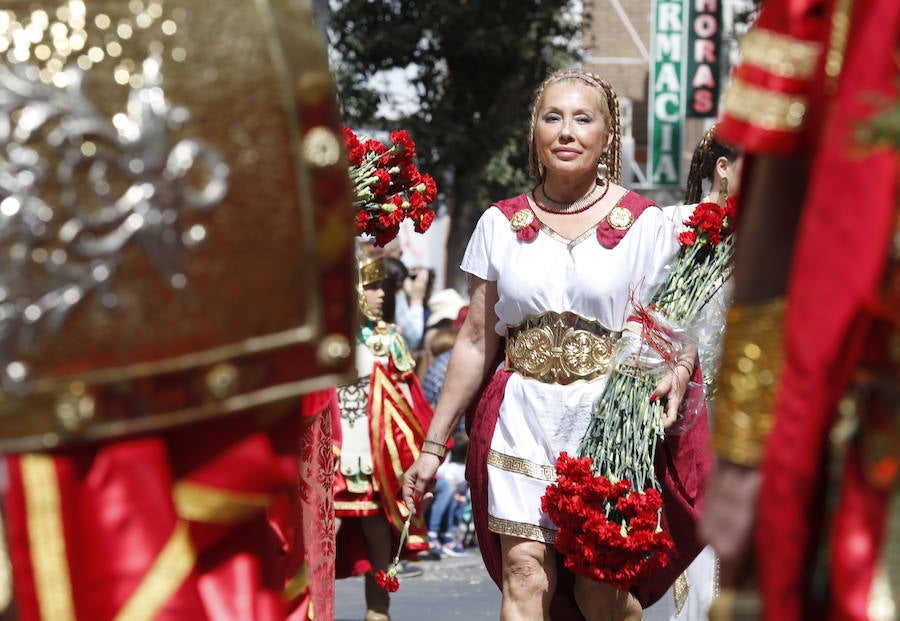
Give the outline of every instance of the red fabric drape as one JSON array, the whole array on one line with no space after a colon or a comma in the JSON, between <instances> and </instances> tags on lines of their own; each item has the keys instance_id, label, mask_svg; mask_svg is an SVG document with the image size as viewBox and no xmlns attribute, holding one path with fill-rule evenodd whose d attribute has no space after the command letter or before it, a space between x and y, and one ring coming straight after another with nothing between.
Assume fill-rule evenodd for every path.
<instances>
[{"instance_id":1,"label":"red fabric drape","mask_svg":"<svg viewBox=\"0 0 900 621\"><path fill-rule=\"evenodd\" d=\"M63 582L69 582L74 619L112 620L133 597L172 544L180 564L168 565L156 578L171 583L171 594L164 597L151 618L162 620L171 619L266 621L284 620L289 611L283 594L290 570L301 557L298 515L282 508L298 505L300 437L309 417L318 415L296 403L280 405L281 412L266 411L276 421L265 428L255 411L170 430L165 433L69 448L43 455L8 455L9 483L4 499L10 554L13 562L17 615L24 621L52 618L40 607L38 594L44 589L66 596ZM240 499L252 500L237 513L214 513L215 519L198 518L177 496L175 489L185 485ZM33 563L33 550L44 550L53 530L34 529L55 519L60 526L58 583L38 583L45 570ZM326 555L315 562L320 585L330 563ZM34 481L36 459L44 479ZM318 477L328 479L333 461ZM172 568L183 567L186 573L181 578ZM315 465L307 464L307 472L318 470ZM153 586L156 595L166 590Z\"/></svg>"},{"instance_id":2,"label":"red fabric drape","mask_svg":"<svg viewBox=\"0 0 900 621\"><path fill-rule=\"evenodd\" d=\"M811 567L818 544L814 527L825 508L822 488L827 435L838 402L861 355L886 258L895 205L898 162L896 149L863 150L855 133L884 104L896 101L897 43L900 32L900 3L875 0L855 0L851 5L849 37L835 94L831 92L824 68L831 40L837 4L830 0L778 0L765 3L757 27L822 44L822 54L816 71L801 89L809 102L804 125L788 142L779 142L761 128L738 123L726 112L719 135L742 146L752 154L785 154L812 159L809 187L802 209L789 280L785 333L786 358L774 414L776 422L767 442L757 525L758 574L766 619L822 618L825 613L812 609L808 598ZM881 493L867 485L851 454L844 477L831 546L853 574L832 593L841 599L828 605L832 619L866 619L857 603L867 597L872 573L850 547L864 541L877 546L883 524ZM768 82L756 82L774 93L784 93L784 83L769 75ZM737 71L736 78L754 79L750 68ZM845 571L835 565L833 579Z\"/></svg>"}]
</instances>

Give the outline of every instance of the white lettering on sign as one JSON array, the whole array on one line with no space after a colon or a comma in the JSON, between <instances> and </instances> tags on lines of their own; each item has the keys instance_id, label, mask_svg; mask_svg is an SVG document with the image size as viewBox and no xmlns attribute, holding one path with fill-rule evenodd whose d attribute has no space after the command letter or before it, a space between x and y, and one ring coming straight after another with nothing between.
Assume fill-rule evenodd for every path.
<instances>
[{"instance_id":1,"label":"white lettering on sign","mask_svg":"<svg viewBox=\"0 0 900 621\"><path fill-rule=\"evenodd\" d=\"M652 183L662 185L680 185L682 126L685 110L685 79L686 51L687 2L714 2L718 0L653 0L653 30L651 40L653 62L650 75L650 135L648 161L649 177Z\"/></svg>"}]
</instances>

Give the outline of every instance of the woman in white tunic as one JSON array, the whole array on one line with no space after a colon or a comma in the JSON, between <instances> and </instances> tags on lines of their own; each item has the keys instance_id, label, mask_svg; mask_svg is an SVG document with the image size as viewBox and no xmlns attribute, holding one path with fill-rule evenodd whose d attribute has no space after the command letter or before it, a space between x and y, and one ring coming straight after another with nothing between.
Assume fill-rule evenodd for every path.
<instances>
[{"instance_id":1,"label":"woman in white tunic","mask_svg":"<svg viewBox=\"0 0 900 621\"><path fill-rule=\"evenodd\" d=\"M562 450L574 454L610 372L610 352L637 298L645 303L665 277L664 267L679 249L671 222L650 201L617 185L620 149L617 97L606 82L580 69L554 73L539 89L532 113L530 154L532 173L539 181L532 192L492 205L479 220L461 265L470 276L470 309L455 346L443 390L420 457L404 476L404 499L409 505L426 492L445 452L445 445L460 413L475 399L483 379L494 372L505 336L505 360L480 398L491 393L498 395L499 415L488 435L486 507L473 500L475 515L498 537L502 574L493 576L502 586L501 620L548 620L558 580L573 579L558 568L553 542L557 528L541 509L541 495L555 479L554 463ZM641 606L633 596L602 583L575 577L574 598L581 615L587 619L641 619ZM668 400L665 423L673 423L695 361L686 358L660 382L655 394ZM478 540L490 570L484 537ZM477 413L472 425L482 424Z\"/></svg>"}]
</instances>

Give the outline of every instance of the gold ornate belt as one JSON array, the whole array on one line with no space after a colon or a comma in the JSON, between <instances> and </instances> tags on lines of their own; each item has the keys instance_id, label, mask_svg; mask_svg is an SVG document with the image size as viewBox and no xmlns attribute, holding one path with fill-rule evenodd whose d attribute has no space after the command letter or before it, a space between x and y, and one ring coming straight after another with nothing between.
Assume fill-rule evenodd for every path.
<instances>
[{"instance_id":1,"label":"gold ornate belt","mask_svg":"<svg viewBox=\"0 0 900 621\"><path fill-rule=\"evenodd\" d=\"M612 332L599 323L570 312L560 313L549 311L539 315L527 318L519 324L506 326L506 369L515 371L526 377L547 383L567 384L580 380L591 380L609 372L613 346L619 337L619 333Z\"/></svg>"}]
</instances>

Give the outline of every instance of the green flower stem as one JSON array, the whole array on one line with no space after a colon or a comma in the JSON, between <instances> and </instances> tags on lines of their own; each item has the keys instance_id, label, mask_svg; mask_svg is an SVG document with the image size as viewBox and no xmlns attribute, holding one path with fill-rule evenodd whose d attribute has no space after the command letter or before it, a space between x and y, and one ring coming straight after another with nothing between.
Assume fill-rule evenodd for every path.
<instances>
[{"instance_id":1,"label":"green flower stem","mask_svg":"<svg viewBox=\"0 0 900 621\"><path fill-rule=\"evenodd\" d=\"M395 574L400 561L400 555L403 548L408 537L411 521L414 515L414 511L410 511L405 521L400 533L399 543L396 555L393 558L389 572L392 578Z\"/></svg>"}]
</instances>

